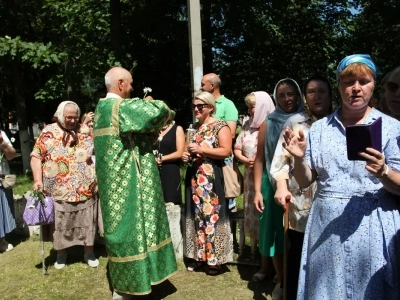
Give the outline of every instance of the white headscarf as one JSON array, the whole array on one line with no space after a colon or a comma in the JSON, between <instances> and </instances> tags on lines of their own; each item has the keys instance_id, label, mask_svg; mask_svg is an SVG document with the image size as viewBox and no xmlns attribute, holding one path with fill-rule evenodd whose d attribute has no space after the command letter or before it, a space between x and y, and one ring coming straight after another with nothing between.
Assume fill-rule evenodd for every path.
<instances>
[{"instance_id":1,"label":"white headscarf","mask_svg":"<svg viewBox=\"0 0 400 300\"><path fill-rule=\"evenodd\" d=\"M56 117L59 124L61 124L64 129L65 129L65 121L64 112L65 106L69 104L75 106L78 112L78 119L80 116L80 109L78 105L75 102L67 100L60 103L54 115L54 117Z\"/></svg>"},{"instance_id":2,"label":"white headscarf","mask_svg":"<svg viewBox=\"0 0 400 300\"><path fill-rule=\"evenodd\" d=\"M250 126L252 128L260 128L261 125L268 115L275 110L275 106L274 103L269 94L263 91L258 91L253 93L255 97L255 111L252 122Z\"/></svg>"}]
</instances>

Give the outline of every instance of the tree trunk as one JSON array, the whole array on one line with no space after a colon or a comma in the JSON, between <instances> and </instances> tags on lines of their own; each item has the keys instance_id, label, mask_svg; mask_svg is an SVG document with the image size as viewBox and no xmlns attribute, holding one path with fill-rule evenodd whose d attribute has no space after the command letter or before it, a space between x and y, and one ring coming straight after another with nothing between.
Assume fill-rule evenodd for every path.
<instances>
[{"instance_id":1,"label":"tree trunk","mask_svg":"<svg viewBox=\"0 0 400 300\"><path fill-rule=\"evenodd\" d=\"M16 105L17 118L19 129L19 134L23 167L23 171L24 173L30 170L30 159L31 145L30 140L27 123L26 110L26 105L25 100L23 96L23 87L22 82L23 82L20 62L18 57L12 63L13 73L14 89Z\"/></svg>"}]
</instances>

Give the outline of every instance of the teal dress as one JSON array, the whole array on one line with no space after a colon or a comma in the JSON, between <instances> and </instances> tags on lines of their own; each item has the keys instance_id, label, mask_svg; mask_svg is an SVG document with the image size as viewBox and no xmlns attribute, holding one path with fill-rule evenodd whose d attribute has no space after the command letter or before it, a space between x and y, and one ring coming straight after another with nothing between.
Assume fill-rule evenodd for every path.
<instances>
[{"instance_id":1,"label":"teal dress","mask_svg":"<svg viewBox=\"0 0 400 300\"><path fill-rule=\"evenodd\" d=\"M264 209L259 218L259 251L262 256L271 257L278 255L283 254L284 235L283 218L283 208L277 204L274 199L275 190L273 188L269 179L268 170L264 169L262 177L261 190L263 197Z\"/></svg>"}]
</instances>

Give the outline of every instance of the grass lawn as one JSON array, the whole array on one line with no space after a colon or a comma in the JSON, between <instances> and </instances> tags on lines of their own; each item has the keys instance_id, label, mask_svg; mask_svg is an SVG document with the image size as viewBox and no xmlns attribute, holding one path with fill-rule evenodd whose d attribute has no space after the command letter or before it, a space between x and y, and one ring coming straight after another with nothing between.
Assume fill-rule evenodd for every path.
<instances>
[{"instance_id":1,"label":"grass lawn","mask_svg":"<svg viewBox=\"0 0 400 300\"><path fill-rule=\"evenodd\" d=\"M42 275L41 250L39 236L33 236L28 238L11 233L5 238L15 246L13 251L0 254L0 299L94 299L98 300L111 299L110 285L107 276L107 254L104 245L95 245L95 253L101 262L98 268L90 268L83 261L83 248L78 246L68 249L68 256L67 267L62 270L58 270L53 267L56 257L56 253L52 248L52 244L48 242L44 243L45 249L45 261L48 271L48 275ZM189 273L186 269L184 261L180 260L178 264L178 272L168 280L153 289L153 293L146 299L187 299L200 298L204 300L221 299L271 299L269 295L274 287L272 278L260 283L256 283L251 280L253 274L258 271L258 267L244 264L228 264L224 269L222 274L214 277L206 275L205 270ZM31 189L32 185L31 176L23 175L18 177L18 185L14 190L14 194L22 194ZM239 208L243 207L242 196L238 200Z\"/></svg>"},{"instance_id":2,"label":"grass lawn","mask_svg":"<svg viewBox=\"0 0 400 300\"><path fill-rule=\"evenodd\" d=\"M45 242L45 261L48 268L48 275L42 275L42 269L39 236L34 236L27 239L10 233L6 238L15 245L14 250L0 255L0 283L1 299L94 299L98 300L111 299L110 287L107 278L107 254L103 245L95 245L95 253L100 261L100 266L96 268L90 268L83 261L83 248L78 246L68 249L68 255L67 267L62 270L58 270L53 267L56 257L56 253L52 248L52 243ZM178 272L167 281L155 288L154 293L146 299L192 299L196 298L207 299L271 299L269 295L273 288L272 280L256 283L252 282L251 278L258 268L254 266L227 264L223 274L213 277L205 275L205 269L198 272L189 273L186 269L183 261L178 261Z\"/></svg>"}]
</instances>

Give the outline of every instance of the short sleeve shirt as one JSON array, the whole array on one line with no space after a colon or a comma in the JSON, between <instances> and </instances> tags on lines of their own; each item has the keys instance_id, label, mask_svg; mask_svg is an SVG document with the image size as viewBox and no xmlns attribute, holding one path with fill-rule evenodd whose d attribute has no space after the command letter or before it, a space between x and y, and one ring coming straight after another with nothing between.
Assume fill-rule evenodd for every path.
<instances>
[{"instance_id":1,"label":"short sleeve shirt","mask_svg":"<svg viewBox=\"0 0 400 300\"><path fill-rule=\"evenodd\" d=\"M230 121L237 122L238 120L238 111L234 103L223 95L222 95L217 99L216 100L216 112L214 116L215 118L223 120L227 122Z\"/></svg>"}]
</instances>

